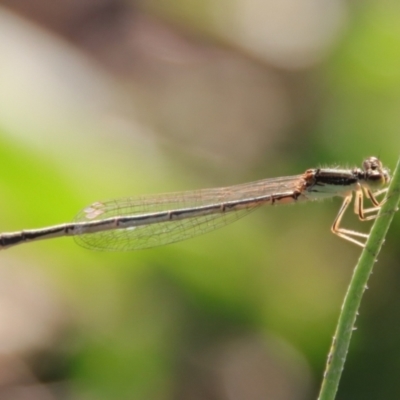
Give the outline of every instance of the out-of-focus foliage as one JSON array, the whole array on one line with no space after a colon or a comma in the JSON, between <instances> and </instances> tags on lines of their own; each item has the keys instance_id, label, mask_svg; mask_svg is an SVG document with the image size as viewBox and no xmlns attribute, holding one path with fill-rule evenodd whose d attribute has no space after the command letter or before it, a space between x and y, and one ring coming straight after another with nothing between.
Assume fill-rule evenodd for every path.
<instances>
[{"instance_id":1,"label":"out-of-focus foliage","mask_svg":"<svg viewBox=\"0 0 400 400\"><path fill-rule=\"evenodd\" d=\"M388 167L394 167L400 145L400 6L394 1L357 3L300 1L166 1L127 2L113 0L52 3L3 0L0 4L0 232L69 222L80 209L97 200L153 193L227 185L274 176L298 174L308 168L329 165L359 166L365 156L378 155ZM2 392L18 400L23 388L28 398L119 399L307 399L316 395L345 289L360 250L328 232L341 200L337 199L321 203L260 209L232 225L203 236L169 246L124 254L91 252L76 246L70 237L28 244L0 252L0 352ZM341 399L398 398L397 370L400 357L399 317L399 223L396 217L363 303L339 393ZM359 230L369 230L349 213L344 224Z\"/></svg>"}]
</instances>

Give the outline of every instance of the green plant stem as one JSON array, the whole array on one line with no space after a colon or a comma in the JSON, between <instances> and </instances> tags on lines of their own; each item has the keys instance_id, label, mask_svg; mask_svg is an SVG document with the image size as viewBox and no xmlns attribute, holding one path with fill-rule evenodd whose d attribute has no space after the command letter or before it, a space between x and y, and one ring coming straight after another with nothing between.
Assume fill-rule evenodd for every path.
<instances>
[{"instance_id":1,"label":"green plant stem","mask_svg":"<svg viewBox=\"0 0 400 400\"><path fill-rule=\"evenodd\" d=\"M356 266L344 300L327 362L318 400L334 400L336 394L346 358L354 326L361 300L374 264L380 251L391 222L399 204L400 196L400 159L399 159L388 190L387 196L387 200L381 208L370 233L369 237Z\"/></svg>"}]
</instances>

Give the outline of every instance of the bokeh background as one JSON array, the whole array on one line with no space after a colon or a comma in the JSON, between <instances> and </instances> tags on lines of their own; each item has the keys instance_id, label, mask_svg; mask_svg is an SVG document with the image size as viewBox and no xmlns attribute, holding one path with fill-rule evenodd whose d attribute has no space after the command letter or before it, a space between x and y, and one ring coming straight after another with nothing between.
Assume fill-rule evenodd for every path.
<instances>
[{"instance_id":1,"label":"bokeh background","mask_svg":"<svg viewBox=\"0 0 400 400\"><path fill-rule=\"evenodd\" d=\"M311 167L339 165L359 166L365 156L377 155L393 170L400 151L400 5L399 1L289 0L136 0L0 0L0 232L69 222L80 209L95 201L135 195L229 185L270 177L297 174ZM71 237L14 247L0 253L0 399L273 400L316 399L340 306L360 250L328 232L341 199L321 203L261 209L246 218L215 232L174 245L129 253L91 252L76 245ZM396 216L361 308L338 396L342 399L399 398L400 342L400 221ZM359 230L370 229L349 212L344 224Z\"/></svg>"}]
</instances>

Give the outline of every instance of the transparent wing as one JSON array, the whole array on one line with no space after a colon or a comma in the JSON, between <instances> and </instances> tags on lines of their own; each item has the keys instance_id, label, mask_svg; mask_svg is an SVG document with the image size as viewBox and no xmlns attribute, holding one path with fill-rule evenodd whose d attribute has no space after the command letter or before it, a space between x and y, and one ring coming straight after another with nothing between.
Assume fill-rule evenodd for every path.
<instances>
[{"instance_id":1,"label":"transparent wing","mask_svg":"<svg viewBox=\"0 0 400 400\"><path fill-rule=\"evenodd\" d=\"M84 209L76 216L75 221L81 223L112 218L132 216L144 216L164 211L169 211L193 209L204 206L232 202L291 191L297 189L302 179L302 175L270 179L228 187L148 196L133 198L125 198L103 202L97 202ZM262 203L251 205L245 209L237 211L225 211L212 214L190 217L183 219L149 223L145 225L133 226L122 229L110 229L98 232L83 234L74 237L77 243L84 247L97 250L124 251L143 249L167 244L187 239L210 231L223 226L238 219L258 207Z\"/></svg>"}]
</instances>

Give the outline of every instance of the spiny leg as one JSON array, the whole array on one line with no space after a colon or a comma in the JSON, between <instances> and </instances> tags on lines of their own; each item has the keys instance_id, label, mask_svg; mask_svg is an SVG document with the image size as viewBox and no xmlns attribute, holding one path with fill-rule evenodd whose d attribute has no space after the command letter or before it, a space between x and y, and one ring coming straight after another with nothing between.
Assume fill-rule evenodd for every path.
<instances>
[{"instance_id":1,"label":"spiny leg","mask_svg":"<svg viewBox=\"0 0 400 400\"><path fill-rule=\"evenodd\" d=\"M375 219L377 214L367 216L364 215L368 213L376 212L381 208L377 206L366 209L365 210L363 202L364 198L364 195L362 190L360 186L358 186L358 188L355 193L354 211L358 216L361 221L365 221ZM366 193L366 196L369 197L369 193Z\"/></svg>"},{"instance_id":2,"label":"spiny leg","mask_svg":"<svg viewBox=\"0 0 400 400\"><path fill-rule=\"evenodd\" d=\"M362 188L358 185L358 189L356 192L356 198L354 206L354 211L359 217L360 221L366 221L375 219L379 210L386 200L386 197L379 202L375 197L383 193L386 193L388 189L386 188L379 191L374 194L367 188ZM370 199L374 207L364 209L363 200L364 194L365 192L365 196ZM365 214L371 213L375 212L375 214L370 216L365 217ZM363 193L362 189L365 189Z\"/></svg>"},{"instance_id":3,"label":"spiny leg","mask_svg":"<svg viewBox=\"0 0 400 400\"><path fill-rule=\"evenodd\" d=\"M331 230L334 234L342 238L360 246L365 248L365 243L360 242L352 237L353 236L365 238L367 239L369 235L355 231L346 229L340 228L340 224L343 216L348 207L351 202L352 198L352 194L348 194L350 195L346 196L338 213L332 225ZM357 190L356 196L358 192ZM356 201L357 204L357 198ZM354 207L360 207L359 206ZM362 192L361 195L362 197Z\"/></svg>"},{"instance_id":4,"label":"spiny leg","mask_svg":"<svg viewBox=\"0 0 400 400\"><path fill-rule=\"evenodd\" d=\"M377 217L377 213L386 200L385 198L379 202L375 197L387 192L387 188L381 190L375 193L372 193L369 188L363 188L359 184L355 193L354 212L358 215L360 220L363 221L373 220ZM341 220L352 199L352 193L345 197L345 198L336 218L335 219L331 229L333 233L345 239L362 247L365 247L365 244L353 238L352 236L360 237L368 239L369 235L367 234L351 230L340 228ZM374 207L365 209L363 204L364 196L364 192L366 197L370 199ZM375 211L375 215L366 216L364 215Z\"/></svg>"},{"instance_id":5,"label":"spiny leg","mask_svg":"<svg viewBox=\"0 0 400 400\"><path fill-rule=\"evenodd\" d=\"M373 204L373 205L377 207L381 206L386 202L386 198L385 197L380 201L375 197L379 196L384 193L387 193L388 189L389 188L385 188L378 191L374 193L373 194L369 188L364 188L365 193L367 198L369 198Z\"/></svg>"}]
</instances>

